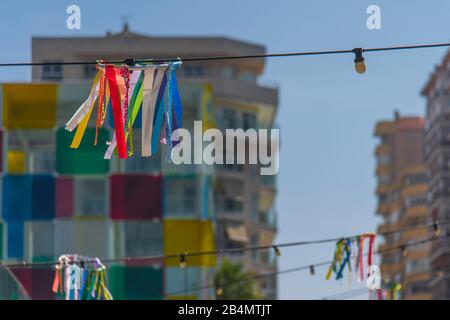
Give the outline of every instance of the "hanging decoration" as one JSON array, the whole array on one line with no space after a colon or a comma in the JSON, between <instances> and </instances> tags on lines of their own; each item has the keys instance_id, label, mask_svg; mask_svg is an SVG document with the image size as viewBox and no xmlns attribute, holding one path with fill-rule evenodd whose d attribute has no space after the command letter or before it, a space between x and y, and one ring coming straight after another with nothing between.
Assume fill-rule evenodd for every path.
<instances>
[{"instance_id":1,"label":"hanging decoration","mask_svg":"<svg viewBox=\"0 0 450 320\"><path fill-rule=\"evenodd\" d=\"M147 157L157 152L159 143L166 144L169 150L168 154L170 159L172 148L178 144L178 137L173 136L175 130L182 126L182 107L177 82L176 72L181 64L181 60L173 62L154 64L137 65L131 60L121 65L109 64L99 60L96 67L98 71L95 77L88 97L66 124L65 129L71 132L76 129L74 137L70 147L76 150L80 145L92 112L97 101L96 132L93 144L97 145L98 130L104 125L108 109L112 112L114 131L111 141L107 142L107 149L104 156L105 159L111 159L112 155L117 149L118 158L125 159L134 154L133 135L133 126L141 108L142 110L142 156Z\"/></svg>"},{"instance_id":2,"label":"hanging decoration","mask_svg":"<svg viewBox=\"0 0 450 320\"><path fill-rule=\"evenodd\" d=\"M365 233L354 237L341 239L336 242L336 246L332 262L326 275L326 279L329 280L334 272L336 280L342 279L346 265L350 273L352 271L351 260L355 260L354 269L357 274L359 281L364 281L368 275L369 268L373 263L375 252L374 247L375 245L376 233ZM368 257L365 264L364 257ZM367 243L367 252L364 250Z\"/></svg>"},{"instance_id":3,"label":"hanging decoration","mask_svg":"<svg viewBox=\"0 0 450 320\"><path fill-rule=\"evenodd\" d=\"M330 266L326 275L326 280L330 279L333 273L336 275L336 280L342 279L345 267L348 266L349 271L351 271L351 266L350 261L352 249L351 243L352 243L351 239L341 239L336 242L336 248L334 253L332 262Z\"/></svg>"},{"instance_id":4,"label":"hanging decoration","mask_svg":"<svg viewBox=\"0 0 450 320\"><path fill-rule=\"evenodd\" d=\"M376 234L374 233L366 233L359 235L356 239L357 253L355 261L355 270L358 276L358 280L361 282L367 278L368 274L368 268L373 264L374 254L374 249ZM367 239L368 241L368 251L366 255L364 252L364 248ZM367 256L367 262L365 266L364 262L364 257Z\"/></svg>"},{"instance_id":5,"label":"hanging decoration","mask_svg":"<svg viewBox=\"0 0 450 320\"><path fill-rule=\"evenodd\" d=\"M392 281L387 284L387 288L385 290L385 296L386 300L399 300L401 297L401 291L402 287L401 284L395 281Z\"/></svg>"},{"instance_id":6,"label":"hanging decoration","mask_svg":"<svg viewBox=\"0 0 450 320\"><path fill-rule=\"evenodd\" d=\"M58 263L55 267L55 274L52 286L52 291L66 300L114 300L106 285L106 268L98 258L93 258L75 255L63 255L58 258Z\"/></svg>"}]
</instances>

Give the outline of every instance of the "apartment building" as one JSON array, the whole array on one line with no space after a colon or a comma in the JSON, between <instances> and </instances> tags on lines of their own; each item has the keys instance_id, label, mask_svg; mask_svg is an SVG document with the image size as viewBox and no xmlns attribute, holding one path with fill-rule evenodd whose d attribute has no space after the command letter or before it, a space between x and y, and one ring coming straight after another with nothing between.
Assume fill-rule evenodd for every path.
<instances>
[{"instance_id":1,"label":"apartment building","mask_svg":"<svg viewBox=\"0 0 450 320\"><path fill-rule=\"evenodd\" d=\"M381 271L385 286L389 288L393 285L401 287L400 299L430 299L431 295L428 286L430 275L429 259L430 243L409 246L407 245L427 239L430 235L428 229L414 229L415 226L423 225L429 221L427 202L428 182L428 170L424 162L423 148L424 134L424 119L420 117L403 117L396 111L394 120L382 121L378 122L375 129L375 136L379 138L379 143L375 148L377 185L376 193L378 198L378 206L376 212L382 219L382 223L378 227L378 233L399 229L410 229L409 231L398 233L389 233L383 236L383 244L378 248L381 252ZM405 250L391 250L402 246L406 245Z\"/></svg>"},{"instance_id":2,"label":"apartment building","mask_svg":"<svg viewBox=\"0 0 450 320\"><path fill-rule=\"evenodd\" d=\"M450 51L444 58L442 62L437 66L424 87L422 94L426 99L425 136L425 152L426 162L430 170L429 211L433 219L446 220L450 219ZM432 250L430 259L433 273L433 279L430 283L433 299L450 299L450 244L448 239L440 239L432 243ZM448 232L448 226L442 226L443 232Z\"/></svg>"}]
</instances>

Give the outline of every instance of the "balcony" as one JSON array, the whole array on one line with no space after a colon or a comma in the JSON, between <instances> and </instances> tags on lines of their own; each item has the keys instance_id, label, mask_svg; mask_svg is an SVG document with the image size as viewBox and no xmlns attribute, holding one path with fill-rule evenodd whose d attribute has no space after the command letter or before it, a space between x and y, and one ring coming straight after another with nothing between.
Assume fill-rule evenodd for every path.
<instances>
[{"instance_id":1,"label":"balcony","mask_svg":"<svg viewBox=\"0 0 450 320\"><path fill-rule=\"evenodd\" d=\"M391 189L389 185L379 185L376 190L376 194L379 195L386 195L390 192L390 188Z\"/></svg>"},{"instance_id":2,"label":"balcony","mask_svg":"<svg viewBox=\"0 0 450 320\"><path fill-rule=\"evenodd\" d=\"M252 102L261 103L272 106L277 106L278 102L278 90L273 88L265 87L259 85L255 83L248 82L242 81L238 81L235 79L216 78L211 80L213 86L214 94L220 97L227 98L243 100Z\"/></svg>"},{"instance_id":3,"label":"balcony","mask_svg":"<svg viewBox=\"0 0 450 320\"><path fill-rule=\"evenodd\" d=\"M387 203L379 203L379 204L376 210L377 213L383 215L389 214L391 210L390 209L390 205Z\"/></svg>"},{"instance_id":4,"label":"balcony","mask_svg":"<svg viewBox=\"0 0 450 320\"><path fill-rule=\"evenodd\" d=\"M433 240L431 252L430 259L435 267L436 268L442 267L444 268L448 268L449 264L447 260L450 256L450 246L448 240L444 239L439 239L434 241Z\"/></svg>"},{"instance_id":5,"label":"balcony","mask_svg":"<svg viewBox=\"0 0 450 320\"><path fill-rule=\"evenodd\" d=\"M215 201L215 206L217 213L221 213L229 215L239 215L243 213L244 207L244 200L240 198L236 198L220 196L216 196Z\"/></svg>"},{"instance_id":6,"label":"balcony","mask_svg":"<svg viewBox=\"0 0 450 320\"><path fill-rule=\"evenodd\" d=\"M262 227L273 230L276 230L277 228L277 215L275 211L273 210L268 211L270 212L259 212L258 216L258 220Z\"/></svg>"},{"instance_id":7,"label":"balcony","mask_svg":"<svg viewBox=\"0 0 450 320\"><path fill-rule=\"evenodd\" d=\"M391 231L389 230L394 230L399 228L399 224L398 222L396 223L385 223L378 225L377 229L377 233L383 233Z\"/></svg>"},{"instance_id":8,"label":"balcony","mask_svg":"<svg viewBox=\"0 0 450 320\"><path fill-rule=\"evenodd\" d=\"M389 175L391 172L391 166L388 164L378 164L375 173L377 176L384 175Z\"/></svg>"},{"instance_id":9,"label":"balcony","mask_svg":"<svg viewBox=\"0 0 450 320\"><path fill-rule=\"evenodd\" d=\"M385 144L381 144L377 146L375 150L375 155L379 156L380 155L385 155L390 154L391 151L391 147L388 145Z\"/></svg>"},{"instance_id":10,"label":"balcony","mask_svg":"<svg viewBox=\"0 0 450 320\"><path fill-rule=\"evenodd\" d=\"M395 125L394 122L390 121L381 121L377 123L375 130L375 135L377 136L388 135L393 133L395 129Z\"/></svg>"}]
</instances>

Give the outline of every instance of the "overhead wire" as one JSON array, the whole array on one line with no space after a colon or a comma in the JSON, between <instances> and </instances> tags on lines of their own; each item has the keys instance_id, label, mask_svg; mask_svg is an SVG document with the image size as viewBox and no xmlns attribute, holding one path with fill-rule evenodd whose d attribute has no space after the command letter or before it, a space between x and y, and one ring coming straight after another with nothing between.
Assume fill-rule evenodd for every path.
<instances>
[{"instance_id":1,"label":"overhead wire","mask_svg":"<svg viewBox=\"0 0 450 320\"><path fill-rule=\"evenodd\" d=\"M450 42L445 42L443 43L420 44L414 45L399 45L382 47L362 48L358 48L339 50L310 51L298 52L275 53L246 55L233 55L213 56L166 58L168 59L157 58L141 59L129 58L122 60L117 60L107 61L111 64L124 64L147 63L160 63L181 61L184 62L211 61L250 59L271 58L284 57L307 56L321 55L344 54L354 53L358 51L363 52L374 52L389 51L406 50L432 48L443 47L450 47ZM94 65L99 63L99 61L47 61L45 62L22 62L0 63L0 67L38 66L69 65Z\"/></svg>"},{"instance_id":2,"label":"overhead wire","mask_svg":"<svg viewBox=\"0 0 450 320\"><path fill-rule=\"evenodd\" d=\"M208 255L220 255L262 250L279 250L280 248L318 244L334 242L344 239L352 240L356 239L361 235L356 235L352 236L345 236L333 238L305 241L289 242L277 244L258 246L250 246L242 248L221 249L208 251L188 252L184 252L162 255L139 256L114 258L100 260L106 264L121 262L154 260L175 259L182 259L189 265L189 259L187 258ZM432 227L450 224L450 220L441 220L421 225L402 228L389 230L376 234L383 236L395 233L400 233L420 229L424 229ZM0 268L12 268L53 266L59 264L59 261L51 262L44 261L40 262L31 262L23 261L18 263L0 264ZM96 263L95 258L91 261L83 261L87 263L91 262Z\"/></svg>"}]
</instances>

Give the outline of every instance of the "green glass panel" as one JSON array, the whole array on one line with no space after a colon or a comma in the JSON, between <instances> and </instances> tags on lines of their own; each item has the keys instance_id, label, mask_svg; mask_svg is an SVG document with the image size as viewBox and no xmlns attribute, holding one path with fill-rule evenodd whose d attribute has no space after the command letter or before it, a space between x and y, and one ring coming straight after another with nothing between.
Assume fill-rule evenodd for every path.
<instances>
[{"instance_id":1,"label":"green glass panel","mask_svg":"<svg viewBox=\"0 0 450 320\"><path fill-rule=\"evenodd\" d=\"M109 278L108 286L112 295L115 300L163 300L163 272L162 268L156 268L149 266L113 266L109 268L108 274Z\"/></svg>"},{"instance_id":2,"label":"green glass panel","mask_svg":"<svg viewBox=\"0 0 450 320\"><path fill-rule=\"evenodd\" d=\"M61 174L103 174L109 171L109 160L103 159L107 147L106 143L109 137L108 131L103 128L99 129L97 146L94 146L95 132L95 128L87 128L82 141L78 149L71 149L70 147L75 131L70 132L62 128L57 130L56 144L57 148L56 153L56 164L57 172Z\"/></svg>"}]
</instances>

